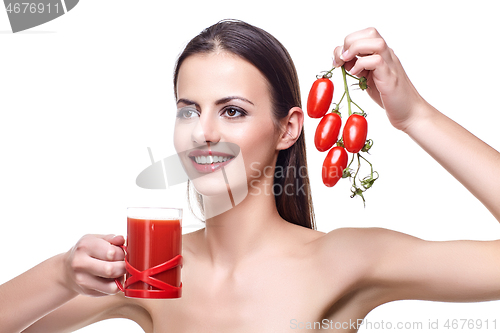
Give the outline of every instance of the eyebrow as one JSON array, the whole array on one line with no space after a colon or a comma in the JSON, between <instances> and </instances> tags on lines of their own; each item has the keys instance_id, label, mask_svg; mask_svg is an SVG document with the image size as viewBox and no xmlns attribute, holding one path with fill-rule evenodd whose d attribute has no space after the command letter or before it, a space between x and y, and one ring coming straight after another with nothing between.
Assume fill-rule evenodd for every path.
<instances>
[{"instance_id":1,"label":"eyebrow","mask_svg":"<svg viewBox=\"0 0 500 333\"><path fill-rule=\"evenodd\" d=\"M249 104L254 105L251 101L243 97L235 96L229 96L220 99L215 102L215 105L218 105L225 104L233 100L240 100L249 103ZM200 105L192 100L182 98L177 101L177 104L182 103L183 103L187 105L194 105L198 108L200 108Z\"/></svg>"}]
</instances>

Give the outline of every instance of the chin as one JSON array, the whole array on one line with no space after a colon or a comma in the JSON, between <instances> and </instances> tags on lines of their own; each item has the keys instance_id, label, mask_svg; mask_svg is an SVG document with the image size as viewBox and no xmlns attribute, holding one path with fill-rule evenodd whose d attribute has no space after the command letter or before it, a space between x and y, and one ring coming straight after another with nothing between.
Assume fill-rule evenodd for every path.
<instances>
[{"instance_id":1,"label":"chin","mask_svg":"<svg viewBox=\"0 0 500 333\"><path fill-rule=\"evenodd\" d=\"M197 192L205 197L210 197L223 195L228 193L228 186L225 181L221 171L208 176L207 175L191 180L191 182Z\"/></svg>"},{"instance_id":2,"label":"chin","mask_svg":"<svg viewBox=\"0 0 500 333\"><path fill-rule=\"evenodd\" d=\"M249 192L247 175L242 155L240 154L230 160L222 167L210 167L211 172L205 173L192 173L190 178L196 191L203 196L205 205L209 205L212 207L205 207L205 211L209 210L212 212L211 216L217 215L234 207L243 201L247 196ZM194 162L188 161L192 164Z\"/></svg>"}]
</instances>

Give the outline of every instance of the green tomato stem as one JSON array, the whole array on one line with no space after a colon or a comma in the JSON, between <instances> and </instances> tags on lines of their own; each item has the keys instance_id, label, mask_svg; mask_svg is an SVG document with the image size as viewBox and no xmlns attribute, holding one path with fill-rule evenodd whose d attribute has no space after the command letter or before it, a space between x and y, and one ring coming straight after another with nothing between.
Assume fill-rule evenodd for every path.
<instances>
[{"instance_id":1,"label":"green tomato stem","mask_svg":"<svg viewBox=\"0 0 500 333\"><path fill-rule=\"evenodd\" d=\"M347 98L348 109L348 113L349 117L351 114L352 116L351 105L352 100L351 100L348 88L346 76L346 71L344 66L341 67L342 71L344 86L345 93Z\"/></svg>"},{"instance_id":2,"label":"green tomato stem","mask_svg":"<svg viewBox=\"0 0 500 333\"><path fill-rule=\"evenodd\" d=\"M373 169L373 165L364 157L360 154L359 154L361 158L362 158L370 165L371 171L371 172L372 177L374 172Z\"/></svg>"},{"instance_id":3,"label":"green tomato stem","mask_svg":"<svg viewBox=\"0 0 500 333\"><path fill-rule=\"evenodd\" d=\"M350 76L350 77L355 79L359 81L360 81L360 78L359 78L348 73L345 74L349 76Z\"/></svg>"},{"instance_id":4,"label":"green tomato stem","mask_svg":"<svg viewBox=\"0 0 500 333\"><path fill-rule=\"evenodd\" d=\"M337 107L338 107L342 101L346 94L345 90L341 98L337 104L336 103Z\"/></svg>"},{"instance_id":5,"label":"green tomato stem","mask_svg":"<svg viewBox=\"0 0 500 333\"><path fill-rule=\"evenodd\" d=\"M358 104L351 100L351 103L355 105L361 112L362 110L363 116L367 117L366 116L366 113Z\"/></svg>"},{"instance_id":6,"label":"green tomato stem","mask_svg":"<svg viewBox=\"0 0 500 333\"><path fill-rule=\"evenodd\" d=\"M357 158L358 166L356 170L356 172L353 178L353 185L356 189L357 187L356 182L356 178L359 172L361 164L360 161L360 154L358 153L354 155L357 155Z\"/></svg>"},{"instance_id":7,"label":"green tomato stem","mask_svg":"<svg viewBox=\"0 0 500 333\"><path fill-rule=\"evenodd\" d=\"M332 69L327 72L323 75L323 78L330 78L331 76L332 71L337 67L333 67Z\"/></svg>"},{"instance_id":8,"label":"green tomato stem","mask_svg":"<svg viewBox=\"0 0 500 333\"><path fill-rule=\"evenodd\" d=\"M364 206L365 208L366 206L365 199L363 195L364 190L363 190L357 186L356 181L360 168L361 164L360 161L360 157L361 157L360 153L356 153L357 157L358 166L355 174L353 178L353 183L351 191L353 194L351 197L351 198L357 195L358 195L362 198ZM354 191L352 190L353 188L354 190Z\"/></svg>"},{"instance_id":9,"label":"green tomato stem","mask_svg":"<svg viewBox=\"0 0 500 333\"><path fill-rule=\"evenodd\" d=\"M354 160L355 156L355 154L353 154L351 160L349 164L346 168L347 169L349 169Z\"/></svg>"}]
</instances>

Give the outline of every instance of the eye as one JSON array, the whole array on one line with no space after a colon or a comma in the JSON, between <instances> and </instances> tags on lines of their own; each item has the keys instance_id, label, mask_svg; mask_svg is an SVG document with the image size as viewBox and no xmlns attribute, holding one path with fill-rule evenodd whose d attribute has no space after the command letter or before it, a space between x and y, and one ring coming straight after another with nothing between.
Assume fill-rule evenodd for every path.
<instances>
[{"instance_id":1,"label":"eye","mask_svg":"<svg viewBox=\"0 0 500 333\"><path fill-rule=\"evenodd\" d=\"M229 106L231 107L227 107L223 110L223 114L226 114L226 117L229 118L238 118L246 115L246 111L243 110L235 107L233 107Z\"/></svg>"},{"instance_id":2,"label":"eye","mask_svg":"<svg viewBox=\"0 0 500 333\"><path fill-rule=\"evenodd\" d=\"M199 114L198 110L191 108L182 108L177 111L177 118L184 119L191 119L195 117L199 116Z\"/></svg>"}]
</instances>

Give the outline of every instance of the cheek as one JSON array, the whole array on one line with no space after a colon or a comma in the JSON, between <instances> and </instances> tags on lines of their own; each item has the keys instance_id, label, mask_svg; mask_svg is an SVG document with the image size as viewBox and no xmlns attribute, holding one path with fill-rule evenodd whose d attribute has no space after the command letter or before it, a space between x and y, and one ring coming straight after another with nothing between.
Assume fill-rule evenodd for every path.
<instances>
[{"instance_id":1,"label":"cheek","mask_svg":"<svg viewBox=\"0 0 500 333\"><path fill-rule=\"evenodd\" d=\"M174 130L174 135L173 139L175 149L177 153L190 149L191 134L192 130L189 126L182 124L178 125L176 122Z\"/></svg>"},{"instance_id":2,"label":"cheek","mask_svg":"<svg viewBox=\"0 0 500 333\"><path fill-rule=\"evenodd\" d=\"M274 161L276 154L276 136L274 133L274 127L270 127L268 123L266 126L262 126L251 135L251 137L246 138L243 142L239 142L240 148L244 158L247 174L255 176L261 174L263 173L256 170L262 171L270 166L274 166Z\"/></svg>"}]
</instances>

